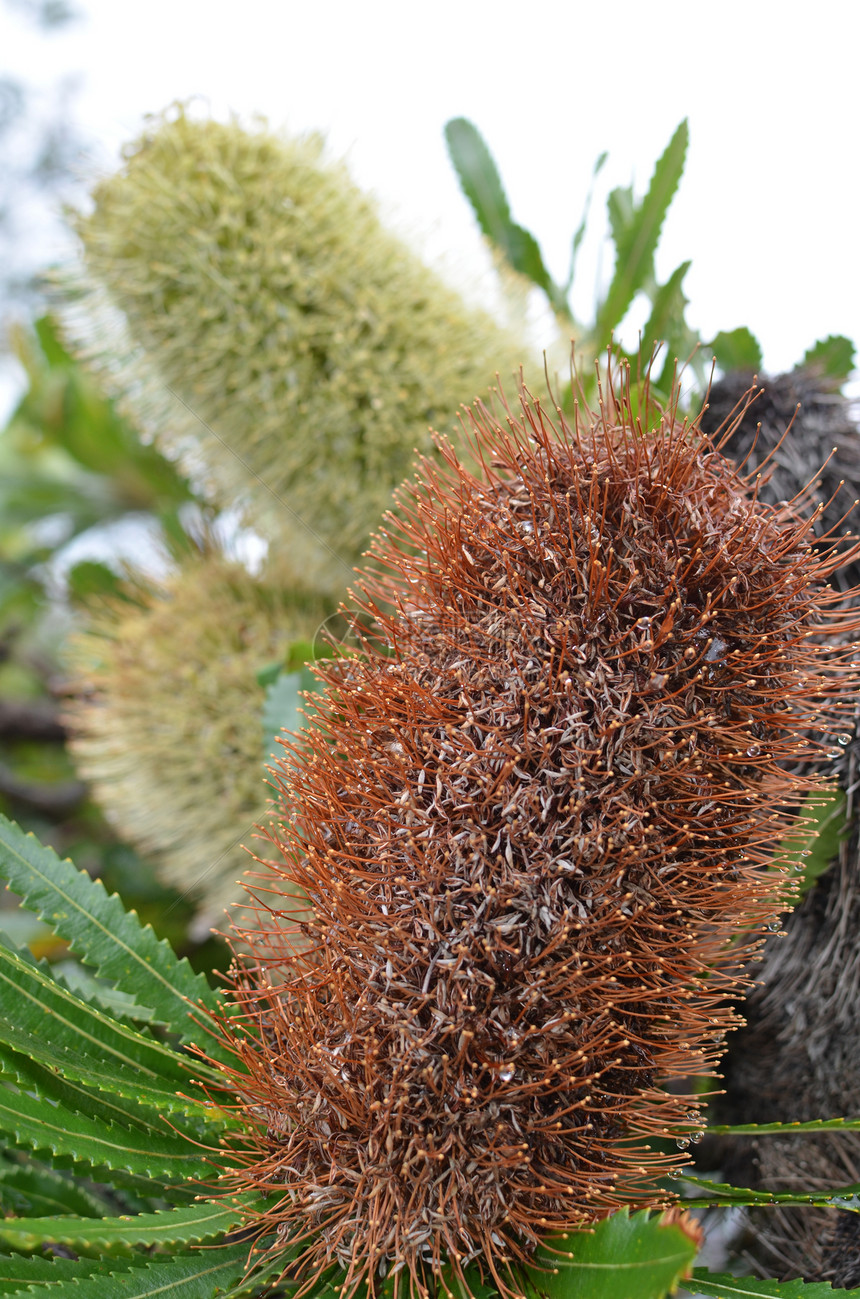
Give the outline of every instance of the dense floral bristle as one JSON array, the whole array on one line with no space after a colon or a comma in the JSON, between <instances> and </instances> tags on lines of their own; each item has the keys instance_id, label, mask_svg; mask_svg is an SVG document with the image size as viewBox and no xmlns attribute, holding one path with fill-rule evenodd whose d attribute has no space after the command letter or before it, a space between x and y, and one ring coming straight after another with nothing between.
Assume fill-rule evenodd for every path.
<instances>
[{"instance_id":1,"label":"dense floral bristle","mask_svg":"<svg viewBox=\"0 0 860 1299\"><path fill-rule=\"evenodd\" d=\"M809 522L761 503L698 429L650 407L646 389L634 416L628 392L608 386L599 414L578 414L573 428L523 392L518 414L476 407L469 417L482 477L474 477L445 446L443 467L426 463L400 496L400 514L376 540L355 623L366 627L363 655L331 661L314 728L283 762L282 864L256 876L259 928L242 936L257 958L235 975L245 1028L230 1023L250 1132L236 1183L264 1188L272 1204L263 1227L303 1242L291 1273L304 1282L339 1263L346 1291L394 1272L412 1289L448 1264L459 1278L470 1259L507 1295L517 1292L516 1270L542 1236L596 1220L622 1204L663 1204L672 1198L659 1181L684 1156L649 1147L649 1135L685 1136L699 1127L698 1102L662 1084L714 1069L752 947L781 908L787 881L772 860L806 782L785 767L836 745L858 676L847 652L812 642L825 625L854 626L825 585L837 559L810 546Z\"/></svg>"}]
</instances>

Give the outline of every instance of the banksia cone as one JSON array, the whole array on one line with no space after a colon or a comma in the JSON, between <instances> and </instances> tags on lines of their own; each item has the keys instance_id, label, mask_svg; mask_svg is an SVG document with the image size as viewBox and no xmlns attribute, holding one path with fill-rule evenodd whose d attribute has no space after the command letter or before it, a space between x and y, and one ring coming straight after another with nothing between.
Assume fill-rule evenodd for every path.
<instances>
[{"instance_id":1,"label":"banksia cone","mask_svg":"<svg viewBox=\"0 0 860 1299\"><path fill-rule=\"evenodd\" d=\"M811 550L809 521L764 505L698 429L641 402L636 416L625 389L605 392L599 415L578 412L574 428L523 392L519 414L476 407L469 420L482 475L475 478L443 443L444 468L426 462L400 496L400 514L376 540L356 622L372 618L362 657L332 661L325 670L329 691L306 745L292 747L283 768L282 864L257 877L258 927L242 935L257 958L237 971L236 996L247 1026L225 1030L242 1063L235 1077L247 1111L248 1143L233 1182L264 1189L271 1206L260 1228L297 1242L284 1269L304 1282L339 1263L346 1292L391 1273L422 1292L433 1273L462 1279L471 1259L507 1296L522 1288L516 1273L543 1235L592 1222L624 1204L662 1204L672 1197L658 1182L683 1156L651 1149L649 1135L686 1136L700 1124L696 1099L662 1090L665 1081L713 1069L744 982L743 963L781 908L786 883L773 857L807 781L785 767L829 749L843 729L858 675L845 650L811 644L810 635L854 626L825 584L837 560ZM310 915L290 900L295 885L308 896Z\"/></svg>"},{"instance_id":2,"label":"banksia cone","mask_svg":"<svg viewBox=\"0 0 860 1299\"><path fill-rule=\"evenodd\" d=\"M746 1027L732 1038L725 1063L725 1096L717 1103L720 1123L796 1122L860 1112L860 1007L857 996L860 961L856 939L860 922L860 852L854 799L858 754L856 739L829 768L846 794L850 836L842 841L837 857L786 919L782 941L767 941L757 972L757 984L745 1003ZM765 392L753 402L725 446L725 453L739 459L749 454L746 469L772 451L776 463L771 477L761 485L760 496L771 501L794 498L810 479L820 479L822 510L815 532L837 527L845 507L860 496L860 431L850 405L823 376L802 368L762 380ZM860 1284L860 1231L856 1214L828 1208L777 1208L751 1214L753 1227L743 1246L768 1273L849 1287ZM860 1133L850 1132L775 1138L731 1138L718 1160L730 1182L778 1191L851 1182L860 1156ZM712 388L703 422L717 427L741 399L752 377L732 373ZM855 560L833 575L834 585L843 589L860 579L860 564ZM787 422L793 419L791 435L781 441ZM816 470L829 456L829 462L820 476Z\"/></svg>"},{"instance_id":3,"label":"banksia cone","mask_svg":"<svg viewBox=\"0 0 860 1299\"><path fill-rule=\"evenodd\" d=\"M255 530L288 546L307 572L341 598L352 568L410 466L416 448L431 449L428 426L453 427L460 403L492 384L496 372L513 374L523 359L523 340L511 338L485 313L473 309L381 222L375 202L353 184L344 166L327 161L319 138L282 138L263 130L191 119L182 112L155 125L128 152L123 170L95 187L93 212L79 221L85 265L78 296L66 306L65 324L110 388L168 457L178 458L220 505L244 503Z\"/></svg>"},{"instance_id":4,"label":"banksia cone","mask_svg":"<svg viewBox=\"0 0 860 1299\"><path fill-rule=\"evenodd\" d=\"M723 449L726 456L743 463L746 474L765 464L766 474L759 491L760 498L770 503L792 500L814 482L818 484L816 495L823 507L814 529L815 534L823 534L840 524L848 506L860 497L860 435L848 401L824 378L813 371L799 367L790 372L762 378L755 399L749 403L749 394L757 381L751 373L732 372L711 386L700 424L705 432L715 435L718 429L734 424ZM845 590L860 582L860 565L856 561L836 571L835 581ZM793 430L785 436L789 423ZM745 407L739 418L732 418Z\"/></svg>"},{"instance_id":5,"label":"banksia cone","mask_svg":"<svg viewBox=\"0 0 860 1299\"><path fill-rule=\"evenodd\" d=\"M248 864L242 841L251 842L253 826L267 813L267 790L262 778L263 735L261 721L264 692L255 675L284 653L292 640L312 638L326 614L322 602L293 580L251 577L242 566L214 554L191 559L159 586L138 583L127 590L128 599L110 599L92 613L89 627L75 638L67 653L74 694L68 709L72 752L98 803L121 835L154 861L163 879L201 900L200 934L222 919L224 906L242 893L235 883Z\"/></svg>"}]
</instances>

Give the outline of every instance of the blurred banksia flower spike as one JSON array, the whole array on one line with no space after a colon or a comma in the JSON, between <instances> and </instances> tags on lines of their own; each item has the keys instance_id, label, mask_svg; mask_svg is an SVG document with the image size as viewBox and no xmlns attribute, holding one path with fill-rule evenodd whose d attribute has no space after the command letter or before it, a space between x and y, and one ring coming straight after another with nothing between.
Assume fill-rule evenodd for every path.
<instances>
[{"instance_id":1,"label":"blurred banksia flower spike","mask_svg":"<svg viewBox=\"0 0 860 1299\"><path fill-rule=\"evenodd\" d=\"M75 638L66 657L76 693L67 710L76 764L116 828L141 852L153 855L161 877L176 888L200 897L202 909L195 930L202 936L223 919L223 908L243 893L236 882L248 865L242 841L251 842L254 823L267 815L267 789L261 777L263 688L257 683L256 672L284 653L292 640L312 637L331 608L282 567L253 578L242 565L214 553L190 558L160 584L139 582L91 611L89 627Z\"/></svg>"},{"instance_id":2,"label":"blurred banksia flower spike","mask_svg":"<svg viewBox=\"0 0 860 1299\"><path fill-rule=\"evenodd\" d=\"M810 524L787 508L766 507L696 426L650 406L646 388L634 415L626 380L605 386L599 414L578 410L573 427L523 391L518 412L477 407L468 415L480 476L473 476L443 442L443 467L424 461L374 545L355 624L374 621L361 657L330 661L316 726L283 762L282 863L258 878L258 928L243 934L256 959L238 968L235 994L247 1027L225 1029L242 1064L235 1077L248 1114L248 1146L234 1180L268 1192L265 1227L292 1243L290 1273L308 1284L333 1263L343 1267L345 1293L394 1273L402 1290L424 1291L432 1276L470 1286L470 1262L506 1296L524 1288L519 1272L542 1237L600 1219L622 1204L658 1205L672 1198L658 1183L681 1157L650 1148L649 1135L686 1136L700 1124L695 1098L663 1091L665 1080L709 1071L717 1062L751 949L785 904L777 851L807 781L785 766L829 750L847 724L858 673L849 650L810 642L818 632L856 628L826 584L838 559L810 546ZM290 901L294 885L309 898L310 913Z\"/></svg>"},{"instance_id":3,"label":"blurred banksia flower spike","mask_svg":"<svg viewBox=\"0 0 860 1299\"><path fill-rule=\"evenodd\" d=\"M488 388L497 372L513 374L523 361L525 345L467 302L382 223L374 200L354 185L344 165L329 160L318 136L293 138L189 117L180 109L129 148L123 169L95 187L93 211L79 221L84 266L64 314L66 329L137 422L170 458L178 459L219 505L244 504L255 531L288 550L310 579L342 596L354 565L412 462L415 449L432 450L428 427L452 428L461 402Z\"/></svg>"}]
</instances>

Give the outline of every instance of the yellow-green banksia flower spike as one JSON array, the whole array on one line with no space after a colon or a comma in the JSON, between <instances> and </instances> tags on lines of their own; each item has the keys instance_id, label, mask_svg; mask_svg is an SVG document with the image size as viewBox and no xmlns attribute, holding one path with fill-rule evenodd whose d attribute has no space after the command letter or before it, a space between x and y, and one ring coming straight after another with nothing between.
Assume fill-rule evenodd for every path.
<instances>
[{"instance_id":1,"label":"yellow-green banksia flower spike","mask_svg":"<svg viewBox=\"0 0 860 1299\"><path fill-rule=\"evenodd\" d=\"M209 120L196 122L180 110L169 120L160 121L128 150L123 169L95 187L93 212L78 222L85 265L80 294L67 308L66 328L163 451L192 471L217 503L248 505L246 517L263 536L283 539L314 580L339 593L418 449L433 453L429 429L451 430L459 407L529 362L528 347L465 301L381 222L375 203L353 183L343 165L326 161L319 138L290 139Z\"/></svg>"},{"instance_id":2,"label":"yellow-green banksia flower spike","mask_svg":"<svg viewBox=\"0 0 860 1299\"><path fill-rule=\"evenodd\" d=\"M242 566L213 555L190 559L159 587L136 585L128 590L129 599L111 598L91 612L90 627L77 635L68 650L74 692L69 712L73 754L99 805L125 839L154 861L163 880L201 900L199 933L222 921L223 908L241 894L235 882L251 863L243 845L252 845L254 823L266 819L268 786L264 783L262 713L265 691L256 678L259 671L285 656L291 642L312 639L329 611L319 599L276 573L252 578Z\"/></svg>"}]
</instances>

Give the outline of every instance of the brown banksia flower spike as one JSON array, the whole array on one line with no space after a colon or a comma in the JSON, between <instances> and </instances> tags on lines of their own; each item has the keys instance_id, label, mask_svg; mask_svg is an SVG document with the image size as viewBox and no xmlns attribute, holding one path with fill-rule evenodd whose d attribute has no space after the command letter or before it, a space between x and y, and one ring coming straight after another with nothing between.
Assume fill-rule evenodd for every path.
<instances>
[{"instance_id":1,"label":"brown banksia flower spike","mask_svg":"<svg viewBox=\"0 0 860 1299\"><path fill-rule=\"evenodd\" d=\"M254 878L259 924L241 936L256 956L235 972L236 1014L225 1030L241 1062L235 1074L249 1129L230 1188L262 1188L270 1206L257 1227L303 1290L334 1264L345 1294L396 1275L395 1294L460 1281L471 1262L508 1297L523 1289L517 1275L541 1237L594 1222L622 1205L664 1205L674 1198L660 1181L687 1156L650 1145L652 1137L686 1138L700 1126L699 1101L664 1084L714 1070L745 987L744 962L785 903L777 849L811 780L787 769L829 751L847 724L859 674L850 650L815 638L857 628L828 585L837 557L810 544L811 521L763 503L694 422L657 408L624 377L603 382L598 412L578 409L573 424L523 391L517 409L474 407L466 416L481 474L474 475L443 442L441 466L424 460L373 546L354 621L364 631L364 654L329 662L314 729L288 752L280 772L284 816L275 839L284 860Z\"/></svg>"}]
</instances>

